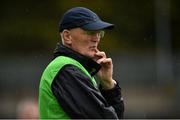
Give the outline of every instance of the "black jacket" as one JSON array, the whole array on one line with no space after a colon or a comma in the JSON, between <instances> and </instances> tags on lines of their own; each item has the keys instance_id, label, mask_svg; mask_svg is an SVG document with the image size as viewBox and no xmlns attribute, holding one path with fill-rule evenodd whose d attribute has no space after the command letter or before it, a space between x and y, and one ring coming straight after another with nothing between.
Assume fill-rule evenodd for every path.
<instances>
[{"instance_id":1,"label":"black jacket","mask_svg":"<svg viewBox=\"0 0 180 120\"><path fill-rule=\"evenodd\" d=\"M112 89L110 90L103 90L101 86L98 89L94 87L89 79L78 67L71 65L66 65L60 70L54 79L51 85L51 90L52 88L53 93L63 110L72 118L105 118L123 118L124 106L123 99L122 101L121 94L121 90L118 84ZM82 55L66 47L61 44L58 44L56 48L54 53L54 57L61 56L61 55L73 58L74 59L81 63L92 76L93 76L100 70L101 66L94 61L89 58Z\"/></svg>"}]
</instances>

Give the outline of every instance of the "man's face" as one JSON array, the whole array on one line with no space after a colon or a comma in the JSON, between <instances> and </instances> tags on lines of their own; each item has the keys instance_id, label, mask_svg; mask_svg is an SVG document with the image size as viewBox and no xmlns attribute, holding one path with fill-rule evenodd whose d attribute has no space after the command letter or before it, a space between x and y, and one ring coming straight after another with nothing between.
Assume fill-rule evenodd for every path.
<instances>
[{"instance_id":1,"label":"man's face","mask_svg":"<svg viewBox=\"0 0 180 120\"><path fill-rule=\"evenodd\" d=\"M104 34L104 31L86 31L80 28L75 28L70 30L71 40L71 47L70 45L71 49L72 49L80 53L81 54L91 58L94 58L94 54L98 51L98 48L97 48L100 41L101 36Z\"/></svg>"}]
</instances>

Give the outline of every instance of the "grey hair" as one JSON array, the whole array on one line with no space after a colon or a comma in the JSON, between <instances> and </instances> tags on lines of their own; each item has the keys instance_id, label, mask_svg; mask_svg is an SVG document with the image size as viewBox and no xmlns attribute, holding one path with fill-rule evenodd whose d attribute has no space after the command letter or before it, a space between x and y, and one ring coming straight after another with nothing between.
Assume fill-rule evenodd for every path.
<instances>
[{"instance_id":1,"label":"grey hair","mask_svg":"<svg viewBox=\"0 0 180 120\"><path fill-rule=\"evenodd\" d=\"M64 31L63 30L60 34L62 43L64 46L64 42L63 33Z\"/></svg>"}]
</instances>

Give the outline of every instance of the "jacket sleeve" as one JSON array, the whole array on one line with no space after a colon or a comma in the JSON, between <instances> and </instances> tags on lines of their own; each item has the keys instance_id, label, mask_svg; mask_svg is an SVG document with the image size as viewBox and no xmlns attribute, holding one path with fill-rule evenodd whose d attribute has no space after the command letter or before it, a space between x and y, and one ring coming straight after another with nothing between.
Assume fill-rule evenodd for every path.
<instances>
[{"instance_id":1,"label":"jacket sleeve","mask_svg":"<svg viewBox=\"0 0 180 120\"><path fill-rule=\"evenodd\" d=\"M79 68L72 65L66 65L60 70L54 79L51 85L51 88L54 95L57 99L60 105L65 112L72 118L102 118L117 119L119 115L117 115L118 108L115 107L119 107L122 105L113 105L113 103L111 107L111 102L108 103L99 90L94 87L89 79ZM108 97L107 93L105 91L101 91L104 93L104 96Z\"/></svg>"},{"instance_id":2,"label":"jacket sleeve","mask_svg":"<svg viewBox=\"0 0 180 120\"><path fill-rule=\"evenodd\" d=\"M124 110L124 104L123 99L121 95L121 88L119 86L118 81L117 83L113 89L107 90L103 90L101 84L99 88L101 92L101 93L108 103L109 105L113 106L113 107L115 110L117 114L119 119L122 119L123 118Z\"/></svg>"}]
</instances>

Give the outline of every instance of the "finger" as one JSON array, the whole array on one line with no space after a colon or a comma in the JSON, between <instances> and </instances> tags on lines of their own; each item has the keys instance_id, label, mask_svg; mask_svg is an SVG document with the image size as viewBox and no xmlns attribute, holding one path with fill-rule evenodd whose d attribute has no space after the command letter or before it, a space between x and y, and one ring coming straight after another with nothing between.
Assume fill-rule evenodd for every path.
<instances>
[{"instance_id":1,"label":"finger","mask_svg":"<svg viewBox=\"0 0 180 120\"><path fill-rule=\"evenodd\" d=\"M95 53L95 56L100 57L106 58L106 56L105 52L102 51L100 52Z\"/></svg>"},{"instance_id":2,"label":"finger","mask_svg":"<svg viewBox=\"0 0 180 120\"><path fill-rule=\"evenodd\" d=\"M98 59L96 62L99 64L100 64L107 58L100 58L102 59Z\"/></svg>"},{"instance_id":3,"label":"finger","mask_svg":"<svg viewBox=\"0 0 180 120\"><path fill-rule=\"evenodd\" d=\"M101 51L101 53L99 50L98 52L94 54L94 59L96 62L100 59L102 58L106 58L106 56L105 52Z\"/></svg>"},{"instance_id":4,"label":"finger","mask_svg":"<svg viewBox=\"0 0 180 120\"><path fill-rule=\"evenodd\" d=\"M107 58L102 62L111 62L113 60L111 58Z\"/></svg>"},{"instance_id":5,"label":"finger","mask_svg":"<svg viewBox=\"0 0 180 120\"><path fill-rule=\"evenodd\" d=\"M112 59L111 58L107 58L105 59L100 63L106 63L107 65L107 63L111 64L112 63Z\"/></svg>"}]
</instances>

